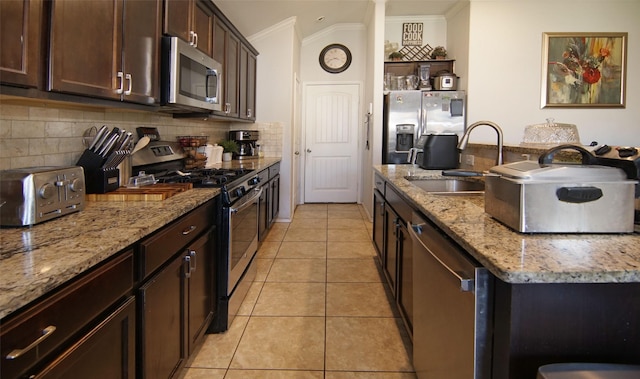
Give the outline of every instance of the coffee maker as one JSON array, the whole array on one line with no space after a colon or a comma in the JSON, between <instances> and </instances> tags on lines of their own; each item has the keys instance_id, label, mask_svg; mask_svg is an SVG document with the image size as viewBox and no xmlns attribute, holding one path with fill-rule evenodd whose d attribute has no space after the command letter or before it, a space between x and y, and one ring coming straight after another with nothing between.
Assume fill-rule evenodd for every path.
<instances>
[{"instance_id":1,"label":"coffee maker","mask_svg":"<svg viewBox=\"0 0 640 379\"><path fill-rule=\"evenodd\" d=\"M229 139L235 141L238 145L238 152L234 154L234 158L239 160L246 159L251 159L258 158L257 142L259 139L259 131L253 130L241 130L237 131L229 131Z\"/></svg>"}]
</instances>

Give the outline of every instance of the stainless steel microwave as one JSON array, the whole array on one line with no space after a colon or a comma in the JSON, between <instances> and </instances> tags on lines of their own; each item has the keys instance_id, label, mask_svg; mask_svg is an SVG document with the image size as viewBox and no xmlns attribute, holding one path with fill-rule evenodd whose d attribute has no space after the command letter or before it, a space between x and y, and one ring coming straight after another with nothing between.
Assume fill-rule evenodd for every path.
<instances>
[{"instance_id":1,"label":"stainless steel microwave","mask_svg":"<svg viewBox=\"0 0 640 379\"><path fill-rule=\"evenodd\" d=\"M176 37L162 37L162 78L161 105L165 106L178 112L220 111L222 108L221 104L222 76L222 65L193 46Z\"/></svg>"}]
</instances>

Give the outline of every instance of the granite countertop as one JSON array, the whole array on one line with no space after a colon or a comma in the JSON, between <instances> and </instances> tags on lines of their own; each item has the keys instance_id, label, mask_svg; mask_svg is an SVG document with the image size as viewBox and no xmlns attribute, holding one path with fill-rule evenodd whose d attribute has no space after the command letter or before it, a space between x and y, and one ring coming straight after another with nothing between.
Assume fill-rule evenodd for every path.
<instances>
[{"instance_id":1,"label":"granite countertop","mask_svg":"<svg viewBox=\"0 0 640 379\"><path fill-rule=\"evenodd\" d=\"M86 201L84 210L29 227L6 228L0 229L0 320L11 313L140 240L218 195L221 190L212 188L196 188L175 195L163 201L130 201L116 202L100 201ZM241 161L224 162L215 167L228 168L245 168L259 171L279 162L280 158L263 158Z\"/></svg>"},{"instance_id":2,"label":"granite countertop","mask_svg":"<svg viewBox=\"0 0 640 379\"><path fill-rule=\"evenodd\" d=\"M640 282L640 234L526 234L516 232L495 220L484 212L484 197L478 195L448 196L429 194L411 183L405 176L411 175L417 178L442 178L441 170L424 170L415 165L374 165L374 170L383 176L397 189L404 193L414 206L443 230L478 261L500 279L510 283L599 283Z\"/></svg>"}]
</instances>

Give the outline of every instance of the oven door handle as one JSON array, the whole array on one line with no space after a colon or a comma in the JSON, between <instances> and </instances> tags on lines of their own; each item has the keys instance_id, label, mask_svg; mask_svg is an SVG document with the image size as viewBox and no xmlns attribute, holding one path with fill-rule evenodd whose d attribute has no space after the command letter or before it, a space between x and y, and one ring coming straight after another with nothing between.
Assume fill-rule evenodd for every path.
<instances>
[{"instance_id":1,"label":"oven door handle","mask_svg":"<svg viewBox=\"0 0 640 379\"><path fill-rule=\"evenodd\" d=\"M263 190L263 188L262 187L254 189L255 195L252 196L248 199L242 202L238 207L234 208L230 208L230 212L233 213L237 213L247 208L252 205L254 201L258 199L261 195Z\"/></svg>"}]
</instances>

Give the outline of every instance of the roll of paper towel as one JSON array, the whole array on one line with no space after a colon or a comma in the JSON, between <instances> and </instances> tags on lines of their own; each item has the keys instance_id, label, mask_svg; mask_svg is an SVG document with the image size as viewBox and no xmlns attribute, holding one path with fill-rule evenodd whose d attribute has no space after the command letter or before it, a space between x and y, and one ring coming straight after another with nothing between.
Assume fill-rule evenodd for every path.
<instances>
[{"instance_id":1,"label":"roll of paper towel","mask_svg":"<svg viewBox=\"0 0 640 379\"><path fill-rule=\"evenodd\" d=\"M222 159L223 147L216 144L212 145L211 144L207 144L205 150L205 154L207 158L206 166L209 167L214 164L222 162Z\"/></svg>"}]
</instances>

